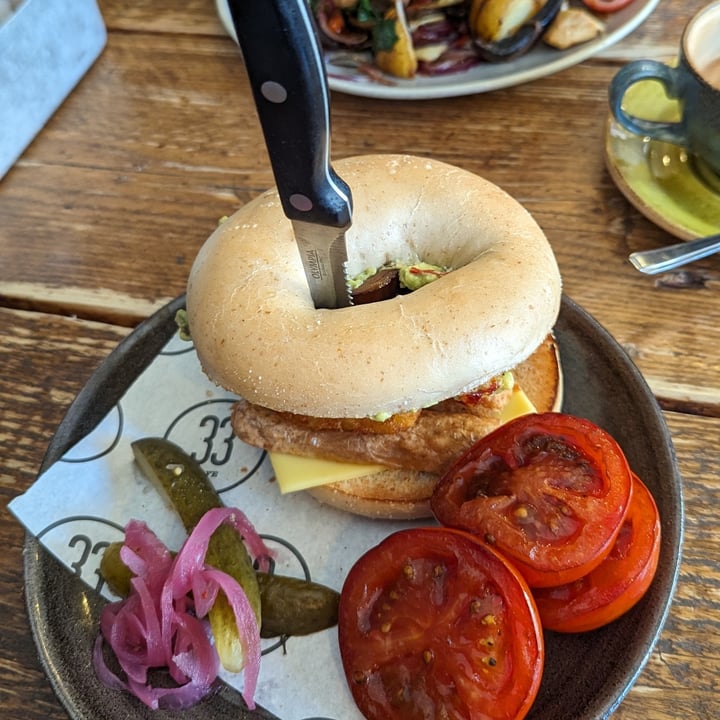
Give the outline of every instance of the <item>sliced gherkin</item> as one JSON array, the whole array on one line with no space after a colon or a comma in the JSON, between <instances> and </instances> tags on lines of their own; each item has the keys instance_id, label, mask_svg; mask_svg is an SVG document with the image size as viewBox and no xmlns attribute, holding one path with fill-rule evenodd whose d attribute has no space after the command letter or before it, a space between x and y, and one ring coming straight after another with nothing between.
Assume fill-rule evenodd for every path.
<instances>
[{"instance_id":1,"label":"sliced gherkin","mask_svg":"<svg viewBox=\"0 0 720 720\"><path fill-rule=\"evenodd\" d=\"M224 506L199 463L177 445L163 438L144 438L131 443L135 459L142 471L153 484L172 504L179 516L187 532L191 531L208 510ZM246 595L260 625L261 605L260 590L251 558L239 533L229 525L223 524L211 535L206 556L207 564L227 573L239 583ZM233 611L225 595L220 591L208 615L220 661L226 670L236 673L241 671L244 666L244 655Z\"/></svg>"},{"instance_id":2,"label":"sliced gherkin","mask_svg":"<svg viewBox=\"0 0 720 720\"><path fill-rule=\"evenodd\" d=\"M261 572L257 572L257 579L260 590L262 612L261 629L261 636L265 638L306 635L326 629L337 624L339 593L324 585L299 578ZM131 571L120 559L121 541L110 544L105 550L101 559L100 572L108 586L115 594L124 597L130 592Z\"/></svg>"},{"instance_id":3,"label":"sliced gherkin","mask_svg":"<svg viewBox=\"0 0 720 720\"><path fill-rule=\"evenodd\" d=\"M260 623L262 637L304 635L322 630L337 624L339 592L320 584L292 577L256 572L241 536L230 525L222 525L211 537L206 558L206 563L231 575L243 588ZM223 506L221 499L198 462L175 444L163 438L143 438L132 443L135 459L144 474L176 510L187 532L191 531L208 510ZM243 665L242 651L232 610L223 594L219 593L209 617L221 662L230 672L239 672ZM129 594L131 572L120 558L121 543L113 543L106 549L101 561L100 572L112 591L121 596Z\"/></svg>"}]
</instances>

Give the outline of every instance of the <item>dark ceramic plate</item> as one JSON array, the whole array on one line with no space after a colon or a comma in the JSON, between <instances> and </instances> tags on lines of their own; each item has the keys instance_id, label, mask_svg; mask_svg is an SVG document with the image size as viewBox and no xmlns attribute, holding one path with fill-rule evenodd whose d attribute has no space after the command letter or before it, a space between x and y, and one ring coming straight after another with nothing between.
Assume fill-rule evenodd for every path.
<instances>
[{"instance_id":1,"label":"dark ceramic plate","mask_svg":"<svg viewBox=\"0 0 720 720\"><path fill-rule=\"evenodd\" d=\"M643 478L656 499L662 520L663 538L658 572L648 593L636 607L613 624L591 633L572 635L546 634L546 667L540 692L528 718L547 720L595 720L611 716L647 662L668 613L679 569L683 530L683 504L681 484L668 431L660 411L642 376L620 347L594 319L565 297L556 329L565 377L565 412L587 417L611 432L621 443L634 470ZM51 557L32 536L27 538L25 549L25 586L30 622L41 659L54 690L73 720L127 720L178 717L178 713L148 710L135 699L104 688L95 678L90 661L92 644L97 631L102 600ZM51 442L42 468L47 468L101 419L148 364L174 332L174 314L183 302L182 296L158 312L123 341L93 376L71 406ZM274 718L262 710L247 712L235 691L223 687L219 692L181 715L185 718L203 720Z\"/></svg>"}]
</instances>

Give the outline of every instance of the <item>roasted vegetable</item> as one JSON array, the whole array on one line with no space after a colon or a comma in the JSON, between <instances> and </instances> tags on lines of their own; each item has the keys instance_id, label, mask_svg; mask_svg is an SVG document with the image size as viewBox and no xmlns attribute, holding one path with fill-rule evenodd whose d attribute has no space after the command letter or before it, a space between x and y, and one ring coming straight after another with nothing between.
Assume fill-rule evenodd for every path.
<instances>
[{"instance_id":1,"label":"roasted vegetable","mask_svg":"<svg viewBox=\"0 0 720 720\"><path fill-rule=\"evenodd\" d=\"M394 7L386 13L385 20L391 21L395 36L395 40L390 49L376 49L375 56L376 63L381 70L397 77L410 78L416 74L418 62L415 53L410 29L408 25L402 0L396 0Z\"/></svg>"},{"instance_id":2,"label":"roasted vegetable","mask_svg":"<svg viewBox=\"0 0 720 720\"><path fill-rule=\"evenodd\" d=\"M473 0L471 7L470 20L470 30L474 36L488 42L499 42L513 35L524 25L533 19L545 3L544 0Z\"/></svg>"},{"instance_id":3,"label":"roasted vegetable","mask_svg":"<svg viewBox=\"0 0 720 720\"><path fill-rule=\"evenodd\" d=\"M349 11L353 10L357 4L356 0L345 2L341 0L318 0L314 5L314 14L323 37L330 42L344 47L361 48L369 47L371 40L371 31L374 19L368 23L350 23L348 18L352 17Z\"/></svg>"},{"instance_id":4,"label":"roasted vegetable","mask_svg":"<svg viewBox=\"0 0 720 720\"><path fill-rule=\"evenodd\" d=\"M590 41L602 33L604 29L603 23L590 12L582 8L564 8L557 15L543 36L543 41L552 47L562 50Z\"/></svg>"},{"instance_id":5,"label":"roasted vegetable","mask_svg":"<svg viewBox=\"0 0 720 720\"><path fill-rule=\"evenodd\" d=\"M538 11L528 17L518 25L519 18L524 14L521 10L529 8L533 3L528 0L495 0L499 3L519 3L518 8L511 14L515 21L503 23L503 30L496 29L489 39L471 29L475 49L484 60L492 62L503 61L517 57L527 52L544 32L555 17L563 4L565 0L547 0ZM486 24L490 28L494 27L492 20L497 21L497 15L493 12L488 23L481 22L480 17L484 13L485 3L481 0L475 0L480 6L476 12L476 27L484 28Z\"/></svg>"},{"instance_id":6,"label":"roasted vegetable","mask_svg":"<svg viewBox=\"0 0 720 720\"><path fill-rule=\"evenodd\" d=\"M362 52L370 51L375 65L386 74L407 79L417 75L434 76L464 71L482 61L499 62L511 60L526 53L544 36L549 46L563 49L586 42L604 31L603 19L564 0L313 0L313 7L324 46L330 50L346 49L351 52L343 62L354 64L369 76L374 77L368 65L360 59ZM582 0L590 9L604 14L633 0ZM338 54L330 62L343 66L342 56ZM549 27L562 9L562 15L553 27Z\"/></svg>"},{"instance_id":7,"label":"roasted vegetable","mask_svg":"<svg viewBox=\"0 0 720 720\"><path fill-rule=\"evenodd\" d=\"M267 638L281 636L294 636L310 634L334 626L337 622L339 595L336 591L323 585L293 577L258 572L256 576L260 592L262 612L260 636ZM119 596L124 597L129 593L132 573L120 558L121 541L109 545L105 550L101 559L100 571L109 588Z\"/></svg>"}]
</instances>

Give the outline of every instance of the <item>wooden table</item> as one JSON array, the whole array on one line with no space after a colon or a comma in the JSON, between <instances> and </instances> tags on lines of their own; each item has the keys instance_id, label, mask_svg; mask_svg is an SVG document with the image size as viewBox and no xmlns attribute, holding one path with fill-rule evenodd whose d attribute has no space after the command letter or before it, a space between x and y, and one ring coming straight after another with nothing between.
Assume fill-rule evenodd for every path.
<instances>
[{"instance_id":1,"label":"wooden table","mask_svg":"<svg viewBox=\"0 0 720 720\"><path fill-rule=\"evenodd\" d=\"M0 500L0 610L1 614L0 701L4 718L55 720L67 717L41 670L24 608L22 565L23 530L4 507L33 482L49 440L69 404L94 369L141 320L184 290L191 261L220 216L226 215L273 183L244 71L234 44L225 36L210 1L102 0L100 4L110 35L102 56L0 184ZM713 257L658 281L640 275L626 262L627 253L674 240L639 214L622 196L603 167L602 142L608 82L623 62L641 56L664 58L673 54L684 22L704 0L663 0L651 17L631 36L592 60L530 84L485 94L442 100L397 102L332 94L333 156L400 151L433 156L477 172L506 189L532 212L552 242L563 274L565 291L613 334L638 365L663 407L677 453L686 499L686 542L678 589L668 621L651 659L614 717L662 720L720 717L720 613L720 534L716 531L720 497L720 367L717 330L720 325L720 260Z\"/></svg>"}]
</instances>

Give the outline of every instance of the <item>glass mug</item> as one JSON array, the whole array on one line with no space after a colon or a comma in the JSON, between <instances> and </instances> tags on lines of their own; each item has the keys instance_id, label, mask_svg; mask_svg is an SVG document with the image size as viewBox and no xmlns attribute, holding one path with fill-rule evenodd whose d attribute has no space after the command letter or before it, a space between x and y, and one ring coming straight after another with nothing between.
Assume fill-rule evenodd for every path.
<instances>
[{"instance_id":1,"label":"glass mug","mask_svg":"<svg viewBox=\"0 0 720 720\"><path fill-rule=\"evenodd\" d=\"M701 160L720 176L720 0L717 0L699 11L687 24L682 34L677 67L652 60L637 60L625 65L612 79L609 90L610 107L615 120L632 133L681 146ZM660 122L640 118L627 112L621 105L626 92L633 84L646 80L654 80L661 83L667 96L680 102L681 120L677 122Z\"/></svg>"}]
</instances>

